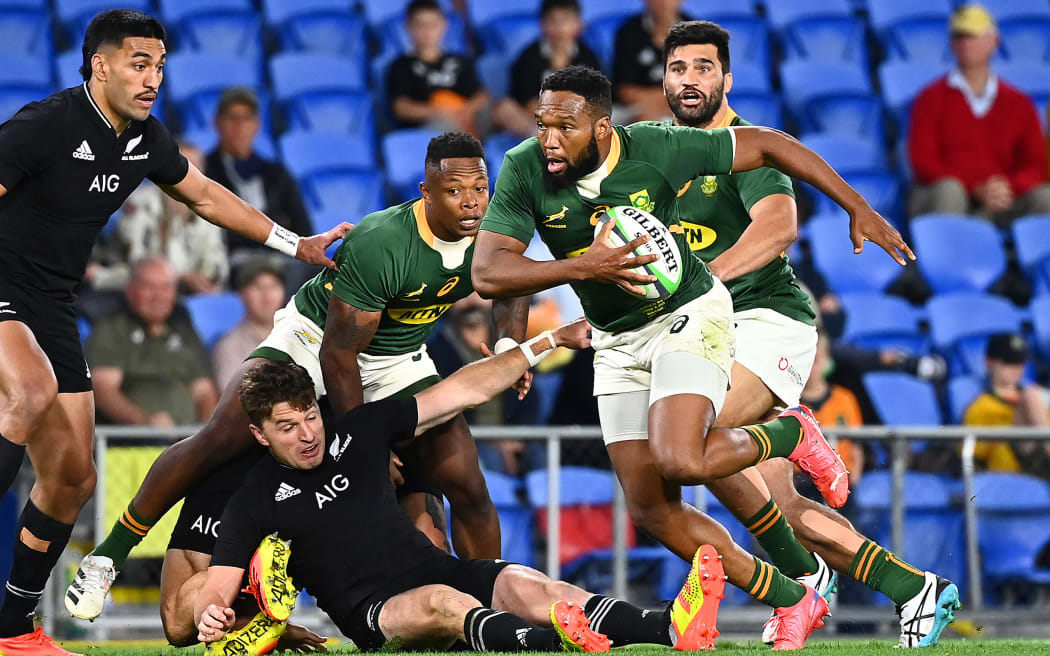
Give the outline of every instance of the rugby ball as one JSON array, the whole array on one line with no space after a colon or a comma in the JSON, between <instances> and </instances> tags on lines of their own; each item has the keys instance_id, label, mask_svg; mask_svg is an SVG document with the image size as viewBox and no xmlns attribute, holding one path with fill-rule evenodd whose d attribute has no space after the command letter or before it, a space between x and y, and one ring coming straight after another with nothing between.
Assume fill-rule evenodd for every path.
<instances>
[{"instance_id":1,"label":"rugby ball","mask_svg":"<svg viewBox=\"0 0 1050 656\"><path fill-rule=\"evenodd\" d=\"M668 298L675 293L682 279L682 259L678 245L670 231L660 220L648 212L631 206L617 206L606 211L600 218L595 227L595 238L607 222L615 222L609 237L609 245L615 248L623 246L639 236L647 235L651 238L633 251L634 256L643 256L653 254L659 255L659 259L653 262L634 269L638 273L648 274L656 277L656 281L642 286L645 291L643 295L631 294L643 298L653 300Z\"/></svg>"}]
</instances>

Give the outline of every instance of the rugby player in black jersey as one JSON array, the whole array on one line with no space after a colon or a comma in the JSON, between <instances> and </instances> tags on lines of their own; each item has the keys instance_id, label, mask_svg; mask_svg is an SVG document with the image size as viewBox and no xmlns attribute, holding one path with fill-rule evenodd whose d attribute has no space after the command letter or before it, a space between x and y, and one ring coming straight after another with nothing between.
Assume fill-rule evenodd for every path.
<instances>
[{"instance_id":1,"label":"rugby player in black jersey","mask_svg":"<svg viewBox=\"0 0 1050 656\"><path fill-rule=\"evenodd\" d=\"M389 447L415 438L466 409L480 405L512 385L529 368L560 345L578 349L589 345L588 324L581 320L539 336L504 353L470 365L413 397L368 402L324 424L308 372L297 364L266 361L246 371L238 392L256 440L269 450L226 505L209 569L201 574L193 616L199 639L209 644L225 642L238 617L232 607L247 569L262 610L280 621L288 618L295 597L288 578L315 596L319 606L361 650L373 650L396 638L406 648L447 648L458 639L478 651L607 651L610 639L616 645L644 642L670 645L701 615L700 607L716 605L725 581L717 556L709 546L701 549L679 598L662 611L646 611L616 599L594 595L523 566L496 560L459 560L433 545L410 521L396 502L387 467Z\"/></svg>"},{"instance_id":2,"label":"rugby player in black jersey","mask_svg":"<svg viewBox=\"0 0 1050 656\"><path fill-rule=\"evenodd\" d=\"M0 654L67 655L40 630L34 631L32 617L50 572L67 543L76 516L93 491L96 479L92 456L94 409L90 374L82 352L74 311L75 289L83 277L92 247L104 224L146 177L205 219L309 263L334 266L324 249L350 229L345 223L321 235L303 238L283 228L187 163L167 129L149 114L164 77L166 30L156 19L131 9L102 12L91 21L84 38L82 73L85 83L26 106L0 127L0 493L9 489L27 450L37 478L18 525L12 572L0 612Z\"/></svg>"}]
</instances>

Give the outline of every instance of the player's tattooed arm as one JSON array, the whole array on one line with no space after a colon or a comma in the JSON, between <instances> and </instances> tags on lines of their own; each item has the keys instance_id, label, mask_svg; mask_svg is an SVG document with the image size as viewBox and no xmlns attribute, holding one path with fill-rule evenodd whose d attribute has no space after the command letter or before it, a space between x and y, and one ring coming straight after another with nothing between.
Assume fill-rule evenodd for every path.
<instances>
[{"instance_id":1,"label":"player's tattooed arm","mask_svg":"<svg viewBox=\"0 0 1050 656\"><path fill-rule=\"evenodd\" d=\"M197 597L194 607L194 616L197 620L198 640L207 643L214 642L221 639L232 628L236 618L231 606L239 590L244 572L243 568L224 566L213 566L208 569L205 581Z\"/></svg>"},{"instance_id":2,"label":"player's tattooed arm","mask_svg":"<svg viewBox=\"0 0 1050 656\"><path fill-rule=\"evenodd\" d=\"M345 413L363 403L363 392L358 357L372 340L381 319L381 312L372 312L358 309L332 294L330 298L324 333L319 354L323 379L332 408L337 414Z\"/></svg>"},{"instance_id":3,"label":"player's tattooed arm","mask_svg":"<svg viewBox=\"0 0 1050 656\"><path fill-rule=\"evenodd\" d=\"M896 229L883 217L829 165L816 153L788 134L770 127L732 127L736 145L732 171L745 171L767 166L809 183L825 194L846 210L850 217L850 235L856 253L862 252L864 240L875 242L901 265L905 265L905 255L914 261L915 255Z\"/></svg>"},{"instance_id":4,"label":"player's tattooed arm","mask_svg":"<svg viewBox=\"0 0 1050 656\"><path fill-rule=\"evenodd\" d=\"M492 305L492 316L496 329L496 350L500 351L499 340L509 339L519 343L525 339L529 313L530 297L522 297L502 298L494 299ZM526 371L520 379L513 386L518 392L518 399L522 401L531 389L533 375L531 371ZM491 354L486 345L482 343L482 352L487 358Z\"/></svg>"},{"instance_id":5,"label":"player's tattooed arm","mask_svg":"<svg viewBox=\"0 0 1050 656\"><path fill-rule=\"evenodd\" d=\"M709 267L714 275L723 281L730 280L757 270L771 262L790 246L797 237L797 210L794 198L785 193L768 195L754 204L749 214L751 221L738 240L729 248L710 262Z\"/></svg>"}]
</instances>

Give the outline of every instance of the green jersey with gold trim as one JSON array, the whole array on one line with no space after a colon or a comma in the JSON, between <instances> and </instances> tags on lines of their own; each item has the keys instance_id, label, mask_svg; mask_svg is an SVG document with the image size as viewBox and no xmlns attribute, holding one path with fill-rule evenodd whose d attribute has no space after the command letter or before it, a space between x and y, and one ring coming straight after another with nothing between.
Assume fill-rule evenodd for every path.
<instances>
[{"instance_id":1,"label":"green jersey with gold trim","mask_svg":"<svg viewBox=\"0 0 1050 656\"><path fill-rule=\"evenodd\" d=\"M296 309L323 329L330 296L334 295L352 306L365 311L383 313L376 332L364 353L382 356L398 355L416 350L429 338L438 321L454 303L473 292L470 273L475 241L451 243L442 242L433 235L426 220L423 201L415 200L368 215L350 232L335 254L336 270L327 269L305 283L296 294Z\"/></svg>"},{"instance_id":2,"label":"green jersey with gold trim","mask_svg":"<svg viewBox=\"0 0 1050 656\"><path fill-rule=\"evenodd\" d=\"M652 122L615 127L609 156L598 169L567 188L554 188L544 181L546 162L537 138L529 138L507 153L481 229L509 236L528 244L536 230L555 258L564 259L582 255L594 240L594 227L603 212L613 206L631 205L652 213L673 231L683 254L689 252L679 217L678 189L699 175L731 172L734 155L734 140L730 130L701 130ZM654 301L639 298L614 285L589 280L571 283L591 324L604 331L617 332L634 329L706 293L714 285L709 269L699 259L684 256L682 280L677 292L668 298Z\"/></svg>"},{"instance_id":3,"label":"green jersey with gold trim","mask_svg":"<svg viewBox=\"0 0 1050 656\"><path fill-rule=\"evenodd\" d=\"M790 178L776 169L760 168L751 171L701 176L687 183L679 193L680 216L689 249L704 262L710 262L737 242L751 221L749 213L757 201L774 194L794 195ZM736 312L759 308L768 308L795 320L813 325L815 316L807 295L798 285L786 254L782 253L766 265L754 271L724 282L732 295ZM723 126L752 126L730 110Z\"/></svg>"}]
</instances>

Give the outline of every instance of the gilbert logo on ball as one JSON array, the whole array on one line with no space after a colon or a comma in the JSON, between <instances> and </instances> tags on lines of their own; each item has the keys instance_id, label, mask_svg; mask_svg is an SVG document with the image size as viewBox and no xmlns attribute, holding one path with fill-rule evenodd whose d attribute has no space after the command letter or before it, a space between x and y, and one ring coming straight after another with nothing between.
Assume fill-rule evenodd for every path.
<instances>
[{"instance_id":1,"label":"gilbert logo on ball","mask_svg":"<svg viewBox=\"0 0 1050 656\"><path fill-rule=\"evenodd\" d=\"M636 256L656 254L660 257L654 262L635 268L636 272L655 276L656 282L640 285L645 292L640 297L652 300L669 298L677 289L682 279L682 268L680 251L677 243L668 228L657 218L648 212L633 206L617 206L606 211L600 218L595 227L595 237L601 231L606 222L614 222L609 239L610 246L616 248L625 245L640 235L647 235L651 238L632 252Z\"/></svg>"}]
</instances>

